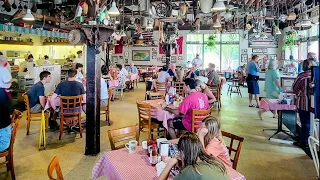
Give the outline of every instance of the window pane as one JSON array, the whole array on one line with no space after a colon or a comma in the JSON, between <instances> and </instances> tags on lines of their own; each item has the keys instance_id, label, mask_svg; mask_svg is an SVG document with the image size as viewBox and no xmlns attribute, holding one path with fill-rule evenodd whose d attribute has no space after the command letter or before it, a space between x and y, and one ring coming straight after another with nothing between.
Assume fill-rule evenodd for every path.
<instances>
[{"instance_id":1,"label":"window pane","mask_svg":"<svg viewBox=\"0 0 320 180\"><path fill-rule=\"evenodd\" d=\"M187 39L186 43L189 44L202 44L203 42L203 34L187 34Z\"/></svg>"},{"instance_id":2,"label":"window pane","mask_svg":"<svg viewBox=\"0 0 320 180\"><path fill-rule=\"evenodd\" d=\"M187 61L193 62L192 61L196 56L196 54L199 54L200 55L200 59L204 60L203 59L203 45L201 44L202 45L191 44L187 44Z\"/></svg>"},{"instance_id":3,"label":"window pane","mask_svg":"<svg viewBox=\"0 0 320 180\"><path fill-rule=\"evenodd\" d=\"M309 30L309 34L310 36L308 37L318 36L319 35L318 31L319 33L319 25L313 25L311 29Z\"/></svg>"},{"instance_id":4,"label":"window pane","mask_svg":"<svg viewBox=\"0 0 320 180\"><path fill-rule=\"evenodd\" d=\"M316 56L318 60L319 54L319 43L318 45L319 41L311 41L310 44L309 48L309 52L313 52L318 56Z\"/></svg>"},{"instance_id":5,"label":"window pane","mask_svg":"<svg viewBox=\"0 0 320 180\"><path fill-rule=\"evenodd\" d=\"M227 45L221 45L221 69L222 71L225 70L235 69L238 68L239 64L239 53L240 55L239 49L239 45L235 45L229 44Z\"/></svg>"},{"instance_id":6,"label":"window pane","mask_svg":"<svg viewBox=\"0 0 320 180\"><path fill-rule=\"evenodd\" d=\"M221 38L220 34L204 34L204 43L206 44L208 41L209 36L214 35L217 37L215 39L216 43L219 43L221 39L220 36Z\"/></svg>"},{"instance_id":7,"label":"window pane","mask_svg":"<svg viewBox=\"0 0 320 180\"><path fill-rule=\"evenodd\" d=\"M216 47L212 49L207 47L208 46L205 46L204 51L204 62L203 60L204 64L203 63L204 67L204 68L208 68L208 64L211 63L215 64L216 68L220 70L221 65L220 64L220 45L216 45Z\"/></svg>"},{"instance_id":8,"label":"window pane","mask_svg":"<svg viewBox=\"0 0 320 180\"><path fill-rule=\"evenodd\" d=\"M307 57L308 50L307 47L308 49L307 42L302 42L304 43L300 43L299 50L299 59L301 60L305 60Z\"/></svg>"},{"instance_id":9,"label":"window pane","mask_svg":"<svg viewBox=\"0 0 320 180\"><path fill-rule=\"evenodd\" d=\"M238 43L240 40L240 35L238 34L222 34L222 43Z\"/></svg>"}]
</instances>

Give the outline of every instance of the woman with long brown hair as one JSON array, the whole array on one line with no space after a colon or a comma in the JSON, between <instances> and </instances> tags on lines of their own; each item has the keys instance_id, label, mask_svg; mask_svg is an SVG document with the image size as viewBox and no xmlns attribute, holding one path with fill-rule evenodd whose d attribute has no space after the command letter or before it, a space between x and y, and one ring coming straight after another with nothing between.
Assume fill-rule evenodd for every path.
<instances>
[{"instance_id":1,"label":"woman with long brown hair","mask_svg":"<svg viewBox=\"0 0 320 180\"><path fill-rule=\"evenodd\" d=\"M207 154L202 146L201 142L196 134L191 132L188 132L182 136L179 140L178 145L178 149L180 154L181 162L180 173L174 177L174 180L193 180L195 179L210 180L214 179L225 180L229 179L226 173L225 165L214 157ZM171 158L167 164L165 168L159 177L159 180L166 180L168 177L172 168L178 164L178 160L175 158Z\"/></svg>"}]
</instances>

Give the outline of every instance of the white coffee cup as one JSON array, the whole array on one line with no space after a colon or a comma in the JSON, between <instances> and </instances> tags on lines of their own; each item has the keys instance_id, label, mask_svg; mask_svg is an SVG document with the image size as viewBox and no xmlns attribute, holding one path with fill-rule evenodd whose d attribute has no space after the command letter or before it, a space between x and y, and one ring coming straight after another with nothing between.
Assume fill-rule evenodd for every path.
<instances>
[{"instance_id":1,"label":"white coffee cup","mask_svg":"<svg viewBox=\"0 0 320 180\"><path fill-rule=\"evenodd\" d=\"M286 99L287 105L290 105L291 103L291 99Z\"/></svg>"},{"instance_id":2,"label":"white coffee cup","mask_svg":"<svg viewBox=\"0 0 320 180\"><path fill-rule=\"evenodd\" d=\"M142 141L142 145L143 149L148 149L148 145L147 141Z\"/></svg>"},{"instance_id":3,"label":"white coffee cup","mask_svg":"<svg viewBox=\"0 0 320 180\"><path fill-rule=\"evenodd\" d=\"M132 140L125 144L126 147L129 151L129 153L135 153L137 145L138 145L138 142L134 140Z\"/></svg>"},{"instance_id":4,"label":"white coffee cup","mask_svg":"<svg viewBox=\"0 0 320 180\"><path fill-rule=\"evenodd\" d=\"M159 177L164 169L165 169L166 164L165 163L161 161L162 162L160 162L156 164L157 176Z\"/></svg>"}]
</instances>

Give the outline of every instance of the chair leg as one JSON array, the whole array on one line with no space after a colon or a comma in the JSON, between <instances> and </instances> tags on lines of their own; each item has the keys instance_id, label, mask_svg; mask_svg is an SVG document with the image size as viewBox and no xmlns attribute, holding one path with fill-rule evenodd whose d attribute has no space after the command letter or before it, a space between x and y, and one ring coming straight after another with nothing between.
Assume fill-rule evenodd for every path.
<instances>
[{"instance_id":1,"label":"chair leg","mask_svg":"<svg viewBox=\"0 0 320 180\"><path fill-rule=\"evenodd\" d=\"M59 132L60 130L59 134L60 132L59 136L59 140L61 140L62 135L63 131L63 119L64 118L60 117L60 121Z\"/></svg>"},{"instance_id":2,"label":"chair leg","mask_svg":"<svg viewBox=\"0 0 320 180\"><path fill-rule=\"evenodd\" d=\"M13 161L13 157L10 157L10 161L9 164L10 162L11 172L11 176L12 180L16 180L14 166Z\"/></svg>"},{"instance_id":3,"label":"chair leg","mask_svg":"<svg viewBox=\"0 0 320 180\"><path fill-rule=\"evenodd\" d=\"M27 131L26 135L29 135L29 131L30 127L31 116L29 115L27 115Z\"/></svg>"},{"instance_id":4,"label":"chair leg","mask_svg":"<svg viewBox=\"0 0 320 180\"><path fill-rule=\"evenodd\" d=\"M5 158L7 162L8 160L8 163L6 165L7 171L10 171L11 170L10 161L10 160L9 156L6 156Z\"/></svg>"},{"instance_id":5,"label":"chair leg","mask_svg":"<svg viewBox=\"0 0 320 180\"><path fill-rule=\"evenodd\" d=\"M45 121L46 125L45 123L46 127L44 128L46 128L46 132L48 132L48 126L50 115L49 113L45 113L45 119L46 123Z\"/></svg>"},{"instance_id":6,"label":"chair leg","mask_svg":"<svg viewBox=\"0 0 320 180\"><path fill-rule=\"evenodd\" d=\"M79 124L80 136L82 139L82 130L81 119L81 115L80 113L78 122Z\"/></svg>"}]
</instances>

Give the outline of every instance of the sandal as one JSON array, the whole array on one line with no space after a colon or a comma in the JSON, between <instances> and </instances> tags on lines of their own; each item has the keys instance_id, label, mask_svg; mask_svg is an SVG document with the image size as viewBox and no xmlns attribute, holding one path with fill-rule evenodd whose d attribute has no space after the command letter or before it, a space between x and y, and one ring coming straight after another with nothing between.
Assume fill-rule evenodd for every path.
<instances>
[{"instance_id":1,"label":"sandal","mask_svg":"<svg viewBox=\"0 0 320 180\"><path fill-rule=\"evenodd\" d=\"M253 105L249 105L249 107L254 107L256 105L251 104Z\"/></svg>"}]
</instances>

